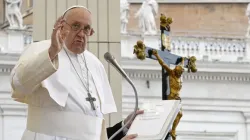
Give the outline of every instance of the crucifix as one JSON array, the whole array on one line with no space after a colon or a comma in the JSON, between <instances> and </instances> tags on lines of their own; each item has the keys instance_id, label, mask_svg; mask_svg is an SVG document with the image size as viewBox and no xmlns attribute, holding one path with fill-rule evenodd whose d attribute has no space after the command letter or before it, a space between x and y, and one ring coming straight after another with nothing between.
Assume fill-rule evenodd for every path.
<instances>
[{"instance_id":1,"label":"crucifix","mask_svg":"<svg viewBox=\"0 0 250 140\"><path fill-rule=\"evenodd\" d=\"M136 54L137 58L141 60L143 60L147 58L155 60L157 60L162 67L162 100L181 100L179 93L181 89L181 77L184 70L184 68L188 68L188 72L197 72L196 65L195 66L196 59L194 56L187 58L189 57L184 57L176 55L171 53L171 45L169 35L170 37L170 24L173 22L171 17L166 17L165 15L161 14L160 20L161 40L161 46L160 50L157 50L145 45L142 41L137 41L137 43L134 47L134 54ZM170 134L171 135L173 140L176 140L176 135L175 130L182 116L182 111L180 110L173 124L172 130L166 138L167 140ZM174 70L170 69L171 64L176 66Z\"/></svg>"},{"instance_id":2,"label":"crucifix","mask_svg":"<svg viewBox=\"0 0 250 140\"><path fill-rule=\"evenodd\" d=\"M97 100L93 97L92 97L90 93L88 93L88 97L85 99L90 102L91 106L92 109L95 110L94 101L95 101Z\"/></svg>"}]
</instances>

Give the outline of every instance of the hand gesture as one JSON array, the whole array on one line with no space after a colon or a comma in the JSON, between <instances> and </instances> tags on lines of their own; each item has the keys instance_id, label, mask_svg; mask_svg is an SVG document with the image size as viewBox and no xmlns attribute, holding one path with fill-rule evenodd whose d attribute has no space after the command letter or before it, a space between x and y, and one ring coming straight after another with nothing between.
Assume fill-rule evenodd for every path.
<instances>
[{"instance_id":1,"label":"hand gesture","mask_svg":"<svg viewBox=\"0 0 250 140\"><path fill-rule=\"evenodd\" d=\"M63 18L61 16L60 19L59 17L54 25L54 27L51 37L51 45L49 49L49 55L52 61L54 59L61 50L62 48L63 39L61 34L61 30Z\"/></svg>"},{"instance_id":2,"label":"hand gesture","mask_svg":"<svg viewBox=\"0 0 250 140\"><path fill-rule=\"evenodd\" d=\"M137 134L130 134L132 135L128 135L122 138L121 140L132 140L138 136Z\"/></svg>"},{"instance_id":3,"label":"hand gesture","mask_svg":"<svg viewBox=\"0 0 250 140\"><path fill-rule=\"evenodd\" d=\"M126 124L131 118L133 114L132 112L131 114L127 116L128 117L124 120L124 124ZM135 115L142 114L145 112L143 110L139 110L135 113L137 114ZM129 129L133 121L129 123L127 127Z\"/></svg>"}]
</instances>

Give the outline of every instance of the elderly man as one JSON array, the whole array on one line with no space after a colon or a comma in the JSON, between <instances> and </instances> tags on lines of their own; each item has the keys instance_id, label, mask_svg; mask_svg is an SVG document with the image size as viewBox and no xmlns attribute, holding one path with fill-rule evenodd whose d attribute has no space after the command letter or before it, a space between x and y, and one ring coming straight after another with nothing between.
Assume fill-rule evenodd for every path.
<instances>
[{"instance_id":1,"label":"elderly man","mask_svg":"<svg viewBox=\"0 0 250 140\"><path fill-rule=\"evenodd\" d=\"M23 135L22 140L105 140L117 131L125 123L130 119L131 114L123 121L112 127L105 129L105 121L103 115L117 111L116 107L106 73L102 64L93 54L86 50L86 46L88 39L94 32L91 26L91 12L86 8L82 6L75 6L68 9L56 22L51 36L51 40L47 40L32 44L25 51L14 68L11 75L12 97L17 101L28 104L28 110L27 127ZM125 136L125 132L121 132L113 139L118 140L129 140L135 138L137 134ZM138 114L143 113L142 111L137 111Z\"/></svg>"}]
</instances>

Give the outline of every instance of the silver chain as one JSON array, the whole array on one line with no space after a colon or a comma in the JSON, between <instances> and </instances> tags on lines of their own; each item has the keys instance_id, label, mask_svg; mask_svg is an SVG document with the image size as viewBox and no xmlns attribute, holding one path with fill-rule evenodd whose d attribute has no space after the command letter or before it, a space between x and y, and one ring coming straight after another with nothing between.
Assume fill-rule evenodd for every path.
<instances>
[{"instance_id":1,"label":"silver chain","mask_svg":"<svg viewBox=\"0 0 250 140\"><path fill-rule=\"evenodd\" d=\"M79 78L86 89L89 94L89 82L88 74L88 70L85 57L84 55L85 66L87 70L87 85L88 87L86 87L86 86L82 80L82 79L78 73L73 63L66 50L65 49L64 47L64 49L65 51L71 63ZM83 60L83 57L82 58Z\"/></svg>"},{"instance_id":2,"label":"silver chain","mask_svg":"<svg viewBox=\"0 0 250 140\"><path fill-rule=\"evenodd\" d=\"M91 96L91 93L89 91L89 73L88 75L89 70L87 66L85 55L83 53L84 57L85 66L87 70L87 82L88 88L87 88L82 80L82 79L78 73L69 55L68 56L68 52L65 50L64 46L63 48L67 55L74 69L77 74L83 85L86 89L88 93L87 94L89 93ZM94 111L96 116L97 116L97 112L95 111ZM79 107L83 109L81 110L85 110L80 106ZM83 60L83 56L81 54L81 56Z\"/></svg>"}]
</instances>

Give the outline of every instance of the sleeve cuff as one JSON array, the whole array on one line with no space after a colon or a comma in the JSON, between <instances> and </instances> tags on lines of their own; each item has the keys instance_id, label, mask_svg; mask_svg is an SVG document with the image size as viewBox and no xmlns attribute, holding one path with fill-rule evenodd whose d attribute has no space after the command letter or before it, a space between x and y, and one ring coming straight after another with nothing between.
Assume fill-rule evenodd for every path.
<instances>
[{"instance_id":1,"label":"sleeve cuff","mask_svg":"<svg viewBox=\"0 0 250 140\"><path fill-rule=\"evenodd\" d=\"M49 56L48 49L29 59L32 59L20 63L20 64L17 69L18 69L15 74L18 77L15 77L19 80L20 86L18 87L23 87L21 88L26 90L21 92L23 92L32 93L35 89L42 81L55 72L56 72L59 66L58 61L59 61L57 56L52 62ZM16 86L15 84L14 87Z\"/></svg>"},{"instance_id":2,"label":"sleeve cuff","mask_svg":"<svg viewBox=\"0 0 250 140\"><path fill-rule=\"evenodd\" d=\"M59 69L58 68L58 55L52 60L50 59L49 52L47 52L47 56L49 60L51 65L52 65L55 70Z\"/></svg>"},{"instance_id":3,"label":"sleeve cuff","mask_svg":"<svg viewBox=\"0 0 250 140\"><path fill-rule=\"evenodd\" d=\"M126 126L123 130L123 133L125 136L128 131L128 128ZM124 123L124 119L122 122L122 128L125 124Z\"/></svg>"}]
</instances>

